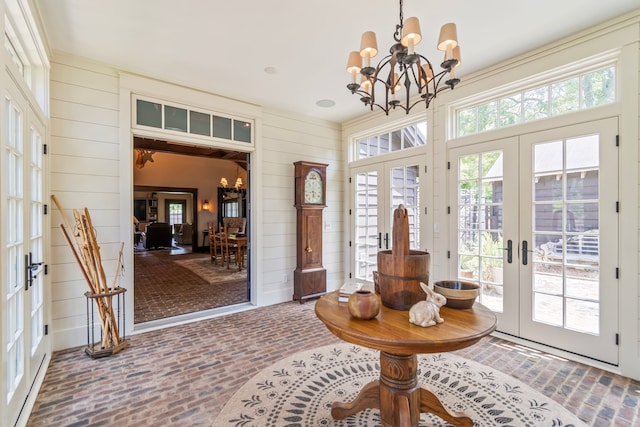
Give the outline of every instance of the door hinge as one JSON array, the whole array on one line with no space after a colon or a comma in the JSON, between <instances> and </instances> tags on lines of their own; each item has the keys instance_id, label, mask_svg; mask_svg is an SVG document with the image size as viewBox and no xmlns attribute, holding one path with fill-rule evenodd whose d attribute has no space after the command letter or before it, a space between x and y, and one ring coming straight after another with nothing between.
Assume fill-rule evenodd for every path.
<instances>
[{"instance_id":1,"label":"door hinge","mask_svg":"<svg viewBox=\"0 0 640 427\"><path fill-rule=\"evenodd\" d=\"M349 273L349 277L351 280L352 276L352 273Z\"/></svg>"},{"instance_id":2,"label":"door hinge","mask_svg":"<svg viewBox=\"0 0 640 427\"><path fill-rule=\"evenodd\" d=\"M427 169L428 170L426 165L425 164L424 169L425 175L427 173Z\"/></svg>"},{"instance_id":3,"label":"door hinge","mask_svg":"<svg viewBox=\"0 0 640 427\"><path fill-rule=\"evenodd\" d=\"M451 251L447 251L447 259L450 259L451 257Z\"/></svg>"},{"instance_id":4,"label":"door hinge","mask_svg":"<svg viewBox=\"0 0 640 427\"><path fill-rule=\"evenodd\" d=\"M429 208L425 207L424 212L425 215L427 215L428 209Z\"/></svg>"},{"instance_id":5,"label":"door hinge","mask_svg":"<svg viewBox=\"0 0 640 427\"><path fill-rule=\"evenodd\" d=\"M349 215L352 215L352 211L353 210L349 209Z\"/></svg>"},{"instance_id":6,"label":"door hinge","mask_svg":"<svg viewBox=\"0 0 640 427\"><path fill-rule=\"evenodd\" d=\"M353 182L352 181L352 179L350 176L349 178L349 183Z\"/></svg>"},{"instance_id":7,"label":"door hinge","mask_svg":"<svg viewBox=\"0 0 640 427\"><path fill-rule=\"evenodd\" d=\"M451 208L449 205L447 208L447 214L450 214L451 212Z\"/></svg>"},{"instance_id":8,"label":"door hinge","mask_svg":"<svg viewBox=\"0 0 640 427\"><path fill-rule=\"evenodd\" d=\"M47 215L48 213L48 206L49 205L45 204L43 206L43 211L44 215Z\"/></svg>"},{"instance_id":9,"label":"door hinge","mask_svg":"<svg viewBox=\"0 0 640 427\"><path fill-rule=\"evenodd\" d=\"M447 163L447 169L450 170L451 168L451 163L449 160Z\"/></svg>"},{"instance_id":10,"label":"door hinge","mask_svg":"<svg viewBox=\"0 0 640 427\"><path fill-rule=\"evenodd\" d=\"M47 275L48 275L48 266L46 263L44 266L44 274Z\"/></svg>"},{"instance_id":11,"label":"door hinge","mask_svg":"<svg viewBox=\"0 0 640 427\"><path fill-rule=\"evenodd\" d=\"M615 278L618 279L619 279L619 268L616 268L615 271Z\"/></svg>"},{"instance_id":12,"label":"door hinge","mask_svg":"<svg viewBox=\"0 0 640 427\"><path fill-rule=\"evenodd\" d=\"M620 142L620 138L619 135L616 135L615 142L615 146L618 147L619 147Z\"/></svg>"},{"instance_id":13,"label":"door hinge","mask_svg":"<svg viewBox=\"0 0 640 427\"><path fill-rule=\"evenodd\" d=\"M616 213L619 213L620 209L620 205L619 201L616 201L615 205L615 209Z\"/></svg>"},{"instance_id":14,"label":"door hinge","mask_svg":"<svg viewBox=\"0 0 640 427\"><path fill-rule=\"evenodd\" d=\"M46 154L44 155L48 154L48 146L47 144L43 144L43 154Z\"/></svg>"},{"instance_id":15,"label":"door hinge","mask_svg":"<svg viewBox=\"0 0 640 427\"><path fill-rule=\"evenodd\" d=\"M615 345L619 346L620 339L619 334L620 333L616 333L615 336Z\"/></svg>"},{"instance_id":16,"label":"door hinge","mask_svg":"<svg viewBox=\"0 0 640 427\"><path fill-rule=\"evenodd\" d=\"M44 334L45 336L48 335L49 330L49 326L50 325L46 324L44 326Z\"/></svg>"},{"instance_id":17,"label":"door hinge","mask_svg":"<svg viewBox=\"0 0 640 427\"><path fill-rule=\"evenodd\" d=\"M349 241L349 247L352 247L352 241Z\"/></svg>"}]
</instances>

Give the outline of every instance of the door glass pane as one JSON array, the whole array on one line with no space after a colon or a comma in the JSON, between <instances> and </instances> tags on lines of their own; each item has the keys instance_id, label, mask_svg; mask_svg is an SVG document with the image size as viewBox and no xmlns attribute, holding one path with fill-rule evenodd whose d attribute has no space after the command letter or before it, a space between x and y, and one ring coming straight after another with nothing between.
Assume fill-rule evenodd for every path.
<instances>
[{"instance_id":1,"label":"door glass pane","mask_svg":"<svg viewBox=\"0 0 640 427\"><path fill-rule=\"evenodd\" d=\"M373 281L373 272L376 268L377 264L378 242L378 173L373 171L356 174L355 180L356 182L355 197L356 213L355 256L355 274L357 279L361 279Z\"/></svg>"},{"instance_id":2,"label":"door glass pane","mask_svg":"<svg viewBox=\"0 0 640 427\"><path fill-rule=\"evenodd\" d=\"M32 129L31 136L30 189L31 196L30 221L30 244L31 262L36 263L42 262L44 258L43 237L43 192L42 188L43 178L43 146L41 136ZM43 302L43 280L42 265L32 272L33 279L30 288L31 342L31 354L33 354L44 337L43 328L44 323Z\"/></svg>"},{"instance_id":3,"label":"door glass pane","mask_svg":"<svg viewBox=\"0 0 640 427\"><path fill-rule=\"evenodd\" d=\"M503 312L503 259L504 255L503 230L503 151L491 151L483 153L461 156L458 162L458 274L460 279L474 281L481 285L480 302L492 310L499 312Z\"/></svg>"},{"instance_id":4,"label":"door glass pane","mask_svg":"<svg viewBox=\"0 0 640 427\"><path fill-rule=\"evenodd\" d=\"M185 211L184 213L185 207L185 203L180 201L176 202L169 202L169 224L173 226L173 225L178 224L184 224Z\"/></svg>"},{"instance_id":5,"label":"door glass pane","mask_svg":"<svg viewBox=\"0 0 640 427\"><path fill-rule=\"evenodd\" d=\"M6 270L3 274L4 290L4 297L7 309L4 314L6 325L7 338L3 348L6 352L5 374L7 395L5 400L9 402L23 377L25 364L24 297L24 262L23 246L24 241L23 232L23 204L24 190L22 177L23 173L22 112L16 108L12 100L6 98L5 109L7 127L4 134L5 165L3 177L7 185L5 202L7 207L6 224Z\"/></svg>"},{"instance_id":6,"label":"door glass pane","mask_svg":"<svg viewBox=\"0 0 640 427\"><path fill-rule=\"evenodd\" d=\"M533 320L586 333L599 334L599 328L599 183L599 135L591 135L570 139L534 145L534 207L533 289L534 295Z\"/></svg>"},{"instance_id":7,"label":"door glass pane","mask_svg":"<svg viewBox=\"0 0 640 427\"><path fill-rule=\"evenodd\" d=\"M393 224L393 213L396 208L402 204L407 210L409 226L409 235L410 249L418 250L420 246L419 199L419 167L416 165L392 168L390 171L390 185L391 203L389 215L390 220L389 224Z\"/></svg>"}]
</instances>

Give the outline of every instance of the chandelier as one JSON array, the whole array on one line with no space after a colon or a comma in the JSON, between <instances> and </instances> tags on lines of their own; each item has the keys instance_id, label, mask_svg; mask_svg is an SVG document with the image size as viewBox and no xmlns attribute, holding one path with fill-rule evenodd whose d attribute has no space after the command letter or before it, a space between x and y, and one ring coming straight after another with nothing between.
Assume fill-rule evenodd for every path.
<instances>
[{"instance_id":1,"label":"chandelier","mask_svg":"<svg viewBox=\"0 0 640 427\"><path fill-rule=\"evenodd\" d=\"M376 35L373 31L363 32L359 51L350 52L346 69L351 75L351 82L347 86L351 93L360 95L360 100L372 110L377 106L388 115L391 110L400 107L407 113L416 105L424 103L426 109L438 93L446 89L452 89L461 81L454 76L455 68L461 63L460 50L457 40L457 32L455 23L447 23L441 27L437 49L445 52L443 61L440 65L443 70L435 75L431 62L425 57L415 51L415 47L422 39L418 18L414 17L403 20L403 1L399 0L399 23L393 36L395 42L389 50L389 54L381 60L375 68L371 66L371 59L378 54ZM357 82L357 74L361 75L360 83ZM443 80L448 75L447 79Z\"/></svg>"},{"instance_id":2,"label":"chandelier","mask_svg":"<svg viewBox=\"0 0 640 427\"><path fill-rule=\"evenodd\" d=\"M235 183L232 188L236 191L238 191L242 188L243 184L243 180L242 179L239 175L239 170L237 167ZM229 189L229 186L227 178L223 177L222 177L220 181L220 186L226 189Z\"/></svg>"}]
</instances>

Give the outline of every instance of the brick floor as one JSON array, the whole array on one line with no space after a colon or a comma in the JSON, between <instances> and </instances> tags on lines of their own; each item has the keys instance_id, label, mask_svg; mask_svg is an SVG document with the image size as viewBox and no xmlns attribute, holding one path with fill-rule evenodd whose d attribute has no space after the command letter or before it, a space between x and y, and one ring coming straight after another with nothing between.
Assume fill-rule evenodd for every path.
<instances>
[{"instance_id":1,"label":"brick floor","mask_svg":"<svg viewBox=\"0 0 640 427\"><path fill-rule=\"evenodd\" d=\"M245 302L249 300L246 280L232 283L209 283L186 268L172 261L197 258L209 258L209 253L193 253L180 250L159 250L156 251L137 252L134 257L134 323L140 323Z\"/></svg>"},{"instance_id":2,"label":"brick floor","mask_svg":"<svg viewBox=\"0 0 640 427\"><path fill-rule=\"evenodd\" d=\"M210 426L224 405L237 389L258 372L285 357L293 353L340 341L315 317L313 300L303 304L289 302L165 329L128 336L130 347L108 358L94 360L84 355L82 347L55 353L27 426L147 426ZM487 337L477 344L456 353L510 374L562 404L591 426L640 426L639 382L603 371L525 348L494 337Z\"/></svg>"}]
</instances>

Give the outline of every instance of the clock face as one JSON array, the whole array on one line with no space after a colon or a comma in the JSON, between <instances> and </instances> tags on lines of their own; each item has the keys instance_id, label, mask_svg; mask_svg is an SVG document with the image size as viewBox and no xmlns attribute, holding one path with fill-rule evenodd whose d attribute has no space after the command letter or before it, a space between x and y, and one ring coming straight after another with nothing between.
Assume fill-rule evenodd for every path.
<instances>
[{"instance_id":1,"label":"clock face","mask_svg":"<svg viewBox=\"0 0 640 427\"><path fill-rule=\"evenodd\" d=\"M320 175L317 171L311 170L307 175L305 179L304 190L304 202L307 203L318 204L323 202L323 190L322 179Z\"/></svg>"}]
</instances>

